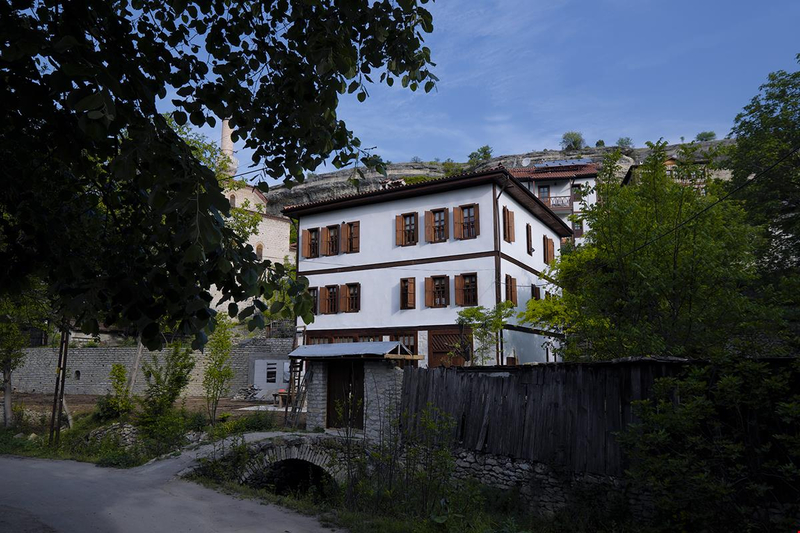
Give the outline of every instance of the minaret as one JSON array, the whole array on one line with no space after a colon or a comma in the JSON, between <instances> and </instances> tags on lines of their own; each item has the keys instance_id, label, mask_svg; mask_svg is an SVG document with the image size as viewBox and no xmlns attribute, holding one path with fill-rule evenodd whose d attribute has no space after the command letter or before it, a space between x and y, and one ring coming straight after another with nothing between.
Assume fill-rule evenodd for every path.
<instances>
[{"instance_id":1,"label":"minaret","mask_svg":"<svg viewBox=\"0 0 800 533\"><path fill-rule=\"evenodd\" d=\"M229 119L222 120L221 133L221 140L220 145L223 156L224 155L229 159L229 163L227 173L232 176L235 175L238 169L238 161L234 155L234 147L232 139L232 131L230 126Z\"/></svg>"}]
</instances>

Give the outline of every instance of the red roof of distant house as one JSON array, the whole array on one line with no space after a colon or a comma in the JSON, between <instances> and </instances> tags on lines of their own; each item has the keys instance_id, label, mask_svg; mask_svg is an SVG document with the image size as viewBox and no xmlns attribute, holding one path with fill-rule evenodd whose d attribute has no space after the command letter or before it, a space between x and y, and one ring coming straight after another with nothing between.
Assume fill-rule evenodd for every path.
<instances>
[{"instance_id":1,"label":"red roof of distant house","mask_svg":"<svg viewBox=\"0 0 800 533\"><path fill-rule=\"evenodd\" d=\"M592 177L597 175L597 167L594 163L577 165L550 167L541 167L537 168L537 166L512 168L507 169L515 178L524 180L531 179L540 180L588 177Z\"/></svg>"}]
</instances>

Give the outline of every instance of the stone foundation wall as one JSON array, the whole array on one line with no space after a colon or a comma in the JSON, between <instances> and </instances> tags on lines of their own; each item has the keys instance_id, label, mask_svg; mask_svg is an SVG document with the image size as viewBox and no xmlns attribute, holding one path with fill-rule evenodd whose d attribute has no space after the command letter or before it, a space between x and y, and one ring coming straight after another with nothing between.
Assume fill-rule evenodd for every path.
<instances>
[{"instance_id":1,"label":"stone foundation wall","mask_svg":"<svg viewBox=\"0 0 800 533\"><path fill-rule=\"evenodd\" d=\"M307 393L306 400L307 406L306 429L311 430L320 428L325 429L327 420L327 364L323 362L310 362L306 373Z\"/></svg>"},{"instance_id":2,"label":"stone foundation wall","mask_svg":"<svg viewBox=\"0 0 800 533\"><path fill-rule=\"evenodd\" d=\"M365 380L364 384L365 390L365 437L369 441L375 442L381 440L381 435L386 433L388 426L396 417L399 409L403 380L403 371L395 366L391 361L382 360L373 362L366 360L364 371Z\"/></svg>"},{"instance_id":3,"label":"stone foundation wall","mask_svg":"<svg viewBox=\"0 0 800 533\"><path fill-rule=\"evenodd\" d=\"M122 347L69 348L64 393L74 394L102 395L109 391L111 386L109 376L113 364L123 364L130 372L136 357L137 347ZM292 339L254 339L233 348L230 363L234 371L234 377L230 386L230 394L252 383L254 360L259 359L288 360L287 355L292 347ZM16 391L28 393L53 393L58 348L27 348L23 365L12 373L12 385ZM205 364L205 354L195 351L196 364L185 394L189 396L201 396ZM142 394L146 383L141 368L138 368L134 389L134 394ZM143 350L142 361L151 361L154 354L160 361L165 352L150 352Z\"/></svg>"},{"instance_id":4,"label":"stone foundation wall","mask_svg":"<svg viewBox=\"0 0 800 533\"><path fill-rule=\"evenodd\" d=\"M560 472L545 464L507 457L485 454L462 450L456 453L454 477L462 480L473 479L484 485L503 490L517 490L523 500L537 512L544 514L552 514L570 504L587 504L588 500L595 499L601 501L605 509L612 505L625 505L635 517L646 518L652 515L652 503L646 495L639 494L627 487L623 480L612 476L583 473Z\"/></svg>"}]
</instances>

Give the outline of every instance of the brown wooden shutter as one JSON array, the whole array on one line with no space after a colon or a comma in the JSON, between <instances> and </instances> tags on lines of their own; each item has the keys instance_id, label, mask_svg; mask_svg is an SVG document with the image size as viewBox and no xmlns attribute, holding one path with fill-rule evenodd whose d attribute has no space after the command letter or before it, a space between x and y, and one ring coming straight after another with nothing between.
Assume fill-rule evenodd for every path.
<instances>
[{"instance_id":1,"label":"brown wooden shutter","mask_svg":"<svg viewBox=\"0 0 800 533\"><path fill-rule=\"evenodd\" d=\"M433 278L429 277L425 279L425 303L426 307L433 307L434 300L433 285Z\"/></svg>"},{"instance_id":2,"label":"brown wooden shutter","mask_svg":"<svg viewBox=\"0 0 800 533\"><path fill-rule=\"evenodd\" d=\"M509 242L515 242L515 225L514 212L509 210L508 212L509 216Z\"/></svg>"},{"instance_id":3,"label":"brown wooden shutter","mask_svg":"<svg viewBox=\"0 0 800 533\"><path fill-rule=\"evenodd\" d=\"M418 213L413 213L414 225L414 243L415 243L419 242L419 225L420 227Z\"/></svg>"},{"instance_id":4,"label":"brown wooden shutter","mask_svg":"<svg viewBox=\"0 0 800 533\"><path fill-rule=\"evenodd\" d=\"M425 241L431 244L434 240L434 217L432 211L424 211L425 233Z\"/></svg>"},{"instance_id":5,"label":"brown wooden shutter","mask_svg":"<svg viewBox=\"0 0 800 533\"><path fill-rule=\"evenodd\" d=\"M408 278L408 284L407 303L409 309L413 309L416 307L415 302L416 289L415 288L415 278Z\"/></svg>"},{"instance_id":6,"label":"brown wooden shutter","mask_svg":"<svg viewBox=\"0 0 800 533\"><path fill-rule=\"evenodd\" d=\"M320 287L318 291L318 306L320 314L328 314L328 291L327 287Z\"/></svg>"},{"instance_id":7,"label":"brown wooden shutter","mask_svg":"<svg viewBox=\"0 0 800 533\"><path fill-rule=\"evenodd\" d=\"M351 231L351 239L352 243L350 252L355 253L360 252L360 221L352 222Z\"/></svg>"},{"instance_id":8,"label":"brown wooden shutter","mask_svg":"<svg viewBox=\"0 0 800 533\"><path fill-rule=\"evenodd\" d=\"M545 263L548 263L548 249L549 251L548 243L548 239L546 235L543 235L543 258Z\"/></svg>"},{"instance_id":9,"label":"brown wooden shutter","mask_svg":"<svg viewBox=\"0 0 800 533\"><path fill-rule=\"evenodd\" d=\"M475 203L474 208L474 217L475 231L475 235L478 236L480 235L480 224L479 209L479 205Z\"/></svg>"},{"instance_id":10,"label":"brown wooden shutter","mask_svg":"<svg viewBox=\"0 0 800 533\"><path fill-rule=\"evenodd\" d=\"M302 258L309 258L311 254L310 251L310 232L307 230L302 230L301 234Z\"/></svg>"},{"instance_id":11,"label":"brown wooden shutter","mask_svg":"<svg viewBox=\"0 0 800 533\"><path fill-rule=\"evenodd\" d=\"M449 306L450 304L450 289L449 276L444 276L445 296L445 306Z\"/></svg>"},{"instance_id":12,"label":"brown wooden shutter","mask_svg":"<svg viewBox=\"0 0 800 533\"><path fill-rule=\"evenodd\" d=\"M510 301L511 297L511 289L510 291L511 283L511 279L510 275L506 274L504 278L505 288L505 299L506 301Z\"/></svg>"},{"instance_id":13,"label":"brown wooden shutter","mask_svg":"<svg viewBox=\"0 0 800 533\"><path fill-rule=\"evenodd\" d=\"M361 287L360 283L356 283L357 290L357 294L356 307L353 311L360 311L361 309Z\"/></svg>"},{"instance_id":14,"label":"brown wooden shutter","mask_svg":"<svg viewBox=\"0 0 800 533\"><path fill-rule=\"evenodd\" d=\"M350 239L349 240L350 232L350 227L346 222L341 224L340 234L342 242L341 243L341 253L350 253L349 245Z\"/></svg>"},{"instance_id":15,"label":"brown wooden shutter","mask_svg":"<svg viewBox=\"0 0 800 533\"><path fill-rule=\"evenodd\" d=\"M463 213L461 207L453 207L453 215L454 239L463 239Z\"/></svg>"},{"instance_id":16,"label":"brown wooden shutter","mask_svg":"<svg viewBox=\"0 0 800 533\"><path fill-rule=\"evenodd\" d=\"M532 285L532 298L535 300L540 300L541 298L541 288L535 285Z\"/></svg>"},{"instance_id":17,"label":"brown wooden shutter","mask_svg":"<svg viewBox=\"0 0 800 533\"><path fill-rule=\"evenodd\" d=\"M503 240L508 241L508 211L507 207L503 206L502 213L502 234Z\"/></svg>"},{"instance_id":18,"label":"brown wooden shutter","mask_svg":"<svg viewBox=\"0 0 800 533\"><path fill-rule=\"evenodd\" d=\"M555 258L554 249L554 240L550 239L548 239L548 264L553 262Z\"/></svg>"},{"instance_id":19,"label":"brown wooden shutter","mask_svg":"<svg viewBox=\"0 0 800 533\"><path fill-rule=\"evenodd\" d=\"M527 253L530 255L534 254L533 253L532 234L532 228L530 224L526 224L526 237Z\"/></svg>"},{"instance_id":20,"label":"brown wooden shutter","mask_svg":"<svg viewBox=\"0 0 800 533\"><path fill-rule=\"evenodd\" d=\"M403 222L403 215L396 215L396 246L403 246L405 243L404 239Z\"/></svg>"},{"instance_id":21,"label":"brown wooden shutter","mask_svg":"<svg viewBox=\"0 0 800 533\"><path fill-rule=\"evenodd\" d=\"M347 284L339 286L339 307L338 312L349 312L349 292Z\"/></svg>"},{"instance_id":22,"label":"brown wooden shutter","mask_svg":"<svg viewBox=\"0 0 800 533\"><path fill-rule=\"evenodd\" d=\"M320 241L319 245L320 251L320 255L325 256L329 255L329 246L328 248L329 240L329 231L327 227L320 228Z\"/></svg>"},{"instance_id":23,"label":"brown wooden shutter","mask_svg":"<svg viewBox=\"0 0 800 533\"><path fill-rule=\"evenodd\" d=\"M464 279L463 275L456 275L454 283L455 287L455 305L460 306L464 306Z\"/></svg>"},{"instance_id":24,"label":"brown wooden shutter","mask_svg":"<svg viewBox=\"0 0 800 533\"><path fill-rule=\"evenodd\" d=\"M517 287L516 280L515 278L511 278L511 300L516 307L518 305L517 292Z\"/></svg>"}]
</instances>

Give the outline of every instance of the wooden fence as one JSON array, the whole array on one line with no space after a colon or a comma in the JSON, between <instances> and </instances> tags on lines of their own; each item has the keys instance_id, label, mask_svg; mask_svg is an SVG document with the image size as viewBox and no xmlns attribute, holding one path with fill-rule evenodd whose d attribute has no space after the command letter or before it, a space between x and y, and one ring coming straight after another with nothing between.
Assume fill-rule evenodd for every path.
<instances>
[{"instance_id":1,"label":"wooden fence","mask_svg":"<svg viewBox=\"0 0 800 533\"><path fill-rule=\"evenodd\" d=\"M483 369L451 368L424 369L405 368L401 411L414 418L429 404L451 415L454 420L454 437L458 446L471 450L526 459L549 464L573 472L621 475L626 463L614 435L633 421L631 402L649 397L655 380L660 377L678 375L687 363L649 360L577 364L554 364Z\"/></svg>"}]
</instances>

